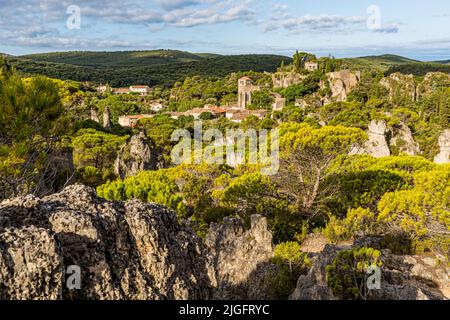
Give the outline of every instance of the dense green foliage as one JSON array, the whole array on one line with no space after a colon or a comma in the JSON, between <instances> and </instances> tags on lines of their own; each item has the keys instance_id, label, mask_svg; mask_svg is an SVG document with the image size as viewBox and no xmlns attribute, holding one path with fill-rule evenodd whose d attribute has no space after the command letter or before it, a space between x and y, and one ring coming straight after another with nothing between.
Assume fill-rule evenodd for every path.
<instances>
[{"instance_id":1,"label":"dense green foliage","mask_svg":"<svg viewBox=\"0 0 450 320\"><path fill-rule=\"evenodd\" d=\"M450 66L448 65L436 63L410 63L406 64L390 66L386 73L391 74L396 72L400 72L406 74L412 74L418 76L423 76L430 72L439 72L450 73Z\"/></svg>"},{"instance_id":2,"label":"dense green foliage","mask_svg":"<svg viewBox=\"0 0 450 320\"><path fill-rule=\"evenodd\" d=\"M18 57L8 57L8 61L20 72L27 75L37 74L64 80L87 81L98 83L108 83L114 87L128 86L138 84L171 86L178 81L183 81L186 77L198 75L204 77L223 77L234 72L255 70L261 72L265 71L272 72L280 65L282 61L289 62L290 58L282 56L262 55L216 56L204 58L194 61L180 62L185 58L169 59L158 59L160 63L156 64L153 57L131 57L127 56L125 60L112 62L116 53L110 53L110 57L103 64L91 66L90 54L79 56L57 59L51 56L47 58L41 55L24 58ZM96 53L94 61L102 59ZM47 62L49 61L64 61L68 63ZM144 65L140 64L141 59L144 59Z\"/></svg>"},{"instance_id":3,"label":"dense green foliage","mask_svg":"<svg viewBox=\"0 0 450 320\"><path fill-rule=\"evenodd\" d=\"M327 266L326 270L327 274L327 283L331 290L334 296L346 300L366 300L368 297L368 288L366 284L367 278L367 272L370 266L381 267L382 263L380 260L381 252L370 248L363 247L349 250L340 251L334 259L331 265Z\"/></svg>"},{"instance_id":4,"label":"dense green foliage","mask_svg":"<svg viewBox=\"0 0 450 320\"><path fill-rule=\"evenodd\" d=\"M106 67L146 67L156 65L180 62L186 62L203 60L204 57L192 53L173 50L154 50L152 51L129 51L107 52L91 52L83 51L59 52L27 55L19 57L36 61L49 62L88 67L99 69Z\"/></svg>"},{"instance_id":5,"label":"dense green foliage","mask_svg":"<svg viewBox=\"0 0 450 320\"><path fill-rule=\"evenodd\" d=\"M301 251L301 245L297 242L285 242L277 245L275 249L273 261L278 267L278 271L272 280L272 293L276 299L287 299L296 286L298 278L302 273L304 273L311 264L306 254Z\"/></svg>"},{"instance_id":6,"label":"dense green foliage","mask_svg":"<svg viewBox=\"0 0 450 320\"><path fill-rule=\"evenodd\" d=\"M59 171L56 157L64 152L65 147L59 139L61 135L70 130L72 125L68 117L64 115L64 110L62 94L63 90L59 83L50 79L41 77L26 79L18 77L9 66L0 61L0 198L27 193L41 194L53 191L65 183L71 173Z\"/></svg>"}]
</instances>

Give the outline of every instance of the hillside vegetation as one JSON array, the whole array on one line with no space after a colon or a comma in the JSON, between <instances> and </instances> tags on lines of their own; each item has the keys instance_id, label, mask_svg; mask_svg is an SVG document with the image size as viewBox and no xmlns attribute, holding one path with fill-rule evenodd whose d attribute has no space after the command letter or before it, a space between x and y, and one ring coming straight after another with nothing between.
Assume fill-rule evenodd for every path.
<instances>
[{"instance_id":1,"label":"hillside vegetation","mask_svg":"<svg viewBox=\"0 0 450 320\"><path fill-rule=\"evenodd\" d=\"M100 69L107 67L117 67L150 66L162 64L198 61L208 57L187 52L172 50L155 50L153 51L130 51L108 52L77 51L67 52L60 52L36 54L22 56L19 58L29 59L35 61L61 63L79 66L90 67Z\"/></svg>"},{"instance_id":2,"label":"hillside vegetation","mask_svg":"<svg viewBox=\"0 0 450 320\"><path fill-rule=\"evenodd\" d=\"M223 77L231 73L241 71L274 72L283 62L290 63L292 58L282 56L270 55L247 55L225 56L206 54L193 54L187 52L164 50L156 51L106 52L76 52L40 54L18 57L8 57L7 61L16 68L16 70L25 75L40 75L63 80L72 80L81 82L88 81L96 83L107 83L115 87L139 84L171 86L178 81L183 81L186 77L198 75L204 77Z\"/></svg>"},{"instance_id":3,"label":"hillside vegetation","mask_svg":"<svg viewBox=\"0 0 450 320\"><path fill-rule=\"evenodd\" d=\"M440 73L420 77L398 74L388 77L373 69L428 65L394 56L348 59L318 58L308 53L296 52L290 64L281 64L285 57L255 55L214 57L195 61L123 68L85 66L7 57L21 73L0 59L0 200L31 194L40 197L56 193L75 182L94 187L101 198L114 201L138 200L162 205L170 209L200 237L207 238L208 230L228 218L238 217L249 226L255 213L264 216L272 234L267 247L275 247L273 261L277 266L268 283L277 298L287 298L297 285L300 274L310 267L308 257L299 250L307 248L309 239L319 239L328 244L354 243L354 247L326 260L326 283L337 299L367 299L367 294L359 288L370 267L386 249L396 255L422 255L440 257L436 265L449 266L450 232L450 168L446 143L450 126L450 74ZM211 104L225 107L235 105L238 98L238 80L245 75L260 89L253 92L250 108L266 108L266 117L249 115L236 123L224 116L215 118L203 111L201 139L196 138L197 125L193 113L175 117L169 111L181 112ZM87 84L52 79L40 76L24 77L31 70L42 75L44 70L55 77L77 77L119 85L142 83L173 85L152 90L148 95L100 93ZM227 155L237 147L234 134L239 131L245 134L260 131L257 136L271 138L269 143L259 140L259 151L244 145L243 160L260 153L258 164L248 161L229 163ZM277 75L298 76L297 83L276 87L271 74L262 71L277 69ZM135 127L122 127L117 119L121 116L134 114L153 115L139 120ZM273 175L264 175L266 150L269 144L277 167ZM371 70L361 69L360 77L346 70L346 63L361 63ZM286 107L274 111L271 104L274 95L286 98ZM154 101L167 105L166 110L155 111L150 108ZM307 70L304 65L305 58L317 62L315 70ZM253 246L242 246L243 250L260 254ZM79 202L86 208L90 207L82 193ZM180 128L187 135L172 139ZM233 260L233 268L240 271L241 264ZM30 217L29 201L23 214ZM432 162L440 154L448 159ZM182 156L188 161L181 163L174 159ZM250 68L255 71L226 73ZM14 214L19 211L7 202ZM206 137L214 129L214 137ZM186 139L194 136L196 143Z\"/></svg>"}]
</instances>

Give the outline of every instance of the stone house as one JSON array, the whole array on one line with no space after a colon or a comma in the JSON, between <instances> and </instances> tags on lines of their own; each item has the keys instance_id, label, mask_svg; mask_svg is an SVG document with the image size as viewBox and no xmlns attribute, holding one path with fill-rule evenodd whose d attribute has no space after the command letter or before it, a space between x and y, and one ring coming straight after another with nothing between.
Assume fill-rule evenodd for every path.
<instances>
[{"instance_id":1,"label":"stone house","mask_svg":"<svg viewBox=\"0 0 450 320\"><path fill-rule=\"evenodd\" d=\"M151 103L150 108L152 111L157 112L161 111L162 110L166 109L166 106L162 104L159 102L154 101L154 102Z\"/></svg>"},{"instance_id":2,"label":"stone house","mask_svg":"<svg viewBox=\"0 0 450 320\"><path fill-rule=\"evenodd\" d=\"M309 61L304 64L305 71L306 70L312 72L318 70L319 66L317 62Z\"/></svg>"},{"instance_id":3,"label":"stone house","mask_svg":"<svg viewBox=\"0 0 450 320\"><path fill-rule=\"evenodd\" d=\"M137 122L141 119L146 118L150 118L154 116L152 115L143 114L139 115L130 115L120 116L118 120L118 122L121 126L126 127L130 127L132 128L136 126Z\"/></svg>"},{"instance_id":4,"label":"stone house","mask_svg":"<svg viewBox=\"0 0 450 320\"><path fill-rule=\"evenodd\" d=\"M264 109L258 110L244 110L240 109L242 110L238 110L231 115L231 117L229 117L230 121L237 123L240 123L246 119L251 116L255 116L259 119L262 120L267 115L268 111Z\"/></svg>"},{"instance_id":5,"label":"stone house","mask_svg":"<svg viewBox=\"0 0 450 320\"><path fill-rule=\"evenodd\" d=\"M127 94L136 93L141 95L142 96L148 95L151 91L151 89L149 86L143 85L138 85L134 86L120 88L117 88L113 89L113 93L116 94Z\"/></svg>"},{"instance_id":6,"label":"stone house","mask_svg":"<svg viewBox=\"0 0 450 320\"><path fill-rule=\"evenodd\" d=\"M134 86L130 86L130 91L133 93L138 93L144 96L150 93L151 89L149 86L143 85L138 85Z\"/></svg>"}]
</instances>

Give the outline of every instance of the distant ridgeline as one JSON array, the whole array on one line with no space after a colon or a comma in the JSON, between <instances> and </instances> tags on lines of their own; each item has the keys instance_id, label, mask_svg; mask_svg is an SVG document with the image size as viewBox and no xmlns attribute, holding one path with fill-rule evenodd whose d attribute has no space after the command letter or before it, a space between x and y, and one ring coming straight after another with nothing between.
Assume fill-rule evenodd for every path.
<instances>
[{"instance_id":1,"label":"distant ridgeline","mask_svg":"<svg viewBox=\"0 0 450 320\"><path fill-rule=\"evenodd\" d=\"M210 54L196 54L180 51L162 50L154 51L102 52L73 52L38 54L18 57L8 56L7 60L21 73L28 75L34 75L38 74L63 80L86 81L98 83L108 83L114 87L130 86L136 83L140 83L152 86L158 85L171 86L178 81L183 81L187 76L223 77L231 73L240 71L273 72L283 63L291 63L292 59L289 57L273 55L245 55L225 56Z\"/></svg>"}]
</instances>

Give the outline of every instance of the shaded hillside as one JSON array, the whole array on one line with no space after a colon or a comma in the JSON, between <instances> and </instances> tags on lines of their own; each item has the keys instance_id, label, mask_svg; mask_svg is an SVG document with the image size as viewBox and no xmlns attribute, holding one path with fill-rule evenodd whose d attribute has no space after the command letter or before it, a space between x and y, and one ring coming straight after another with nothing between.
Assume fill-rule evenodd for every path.
<instances>
[{"instance_id":1,"label":"shaded hillside","mask_svg":"<svg viewBox=\"0 0 450 320\"><path fill-rule=\"evenodd\" d=\"M126 53L118 53L118 61L105 61L94 67L94 63L80 60L80 55L68 55L67 59L60 59L67 62L70 60L74 63L83 63L84 65L57 62L39 61L33 59L43 59L41 55L34 55L27 58L19 57L11 57L7 59L20 73L27 75L43 75L64 80L87 81L98 83L108 83L113 86L126 86L134 84L142 84L172 86L175 82L184 80L188 76L221 77L234 72L244 71L273 72L281 65L282 61L290 63L291 59L283 56L269 55L247 55L225 56L215 56L211 58L202 58L193 54L190 55L198 57L198 61L176 62L162 64L146 65L153 58L147 57L142 58L142 65L133 52L133 59L127 58L120 61L119 56L123 57ZM49 55L55 61L57 56ZM111 66L114 62L118 66ZM100 59L95 54L95 59ZM204 54L200 56L209 56Z\"/></svg>"}]
</instances>

